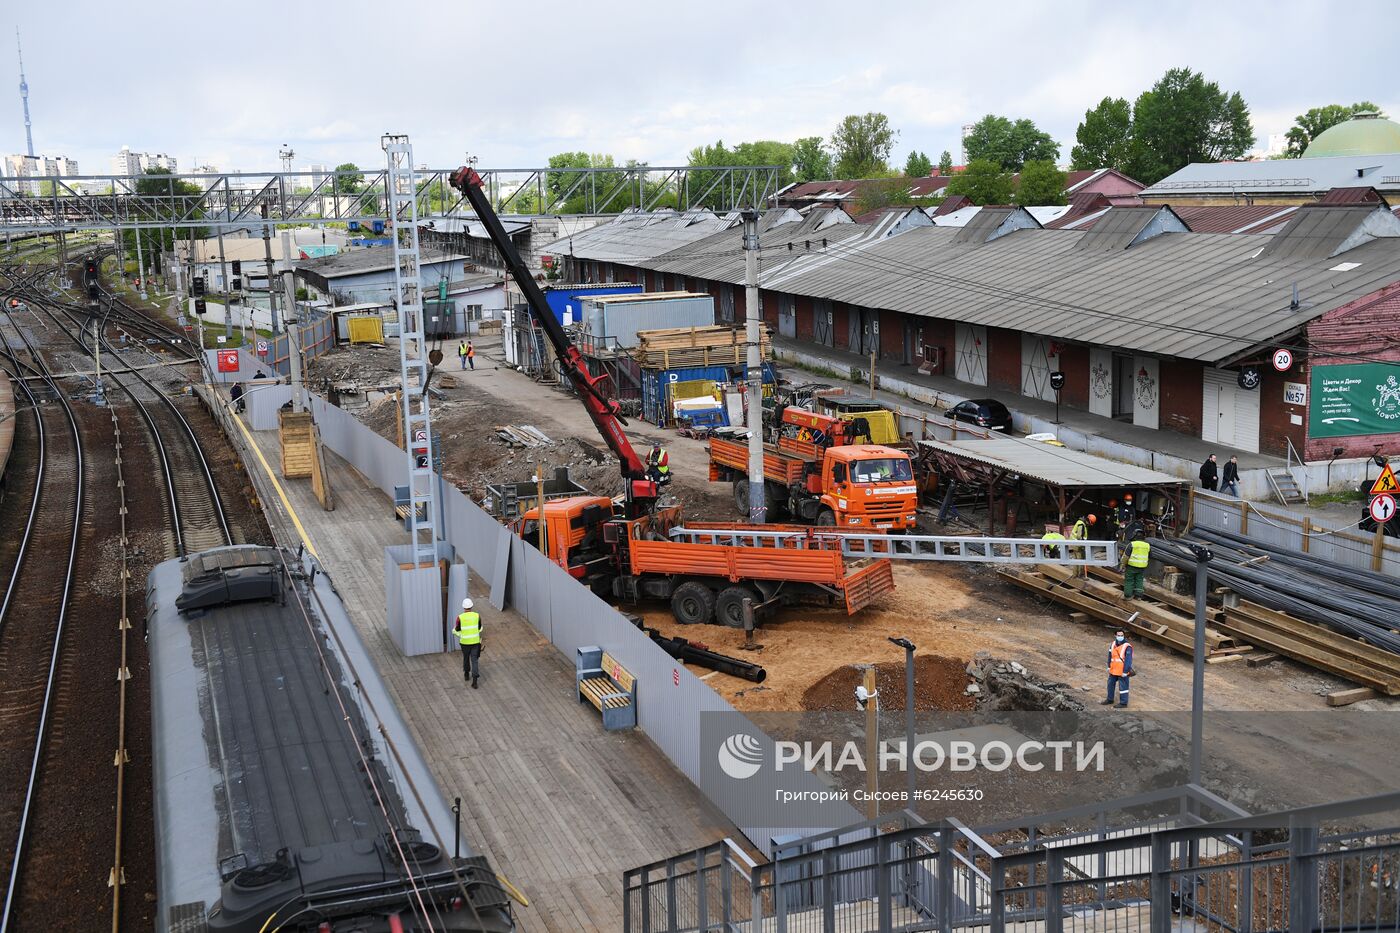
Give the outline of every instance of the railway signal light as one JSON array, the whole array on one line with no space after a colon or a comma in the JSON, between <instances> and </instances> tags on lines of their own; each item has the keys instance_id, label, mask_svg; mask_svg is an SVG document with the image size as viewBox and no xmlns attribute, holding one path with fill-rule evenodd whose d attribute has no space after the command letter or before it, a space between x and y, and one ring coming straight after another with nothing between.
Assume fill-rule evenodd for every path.
<instances>
[{"instance_id":1,"label":"railway signal light","mask_svg":"<svg viewBox=\"0 0 1400 933\"><path fill-rule=\"evenodd\" d=\"M195 313L201 316L205 314L207 309L207 305L205 299L201 298L197 298L194 303Z\"/></svg>"},{"instance_id":2,"label":"railway signal light","mask_svg":"<svg viewBox=\"0 0 1400 933\"><path fill-rule=\"evenodd\" d=\"M193 278L192 293L195 296L201 296L205 294L205 280L203 276L197 276Z\"/></svg>"},{"instance_id":3,"label":"railway signal light","mask_svg":"<svg viewBox=\"0 0 1400 933\"><path fill-rule=\"evenodd\" d=\"M235 276L232 280L232 291L240 291L242 286L241 277Z\"/></svg>"},{"instance_id":4,"label":"railway signal light","mask_svg":"<svg viewBox=\"0 0 1400 933\"><path fill-rule=\"evenodd\" d=\"M85 265L85 271L86 277L90 280L95 280L99 274L97 261L91 258L86 260Z\"/></svg>"},{"instance_id":5,"label":"railway signal light","mask_svg":"<svg viewBox=\"0 0 1400 933\"><path fill-rule=\"evenodd\" d=\"M235 277L241 275L241 261L236 259L231 261L232 273Z\"/></svg>"}]
</instances>

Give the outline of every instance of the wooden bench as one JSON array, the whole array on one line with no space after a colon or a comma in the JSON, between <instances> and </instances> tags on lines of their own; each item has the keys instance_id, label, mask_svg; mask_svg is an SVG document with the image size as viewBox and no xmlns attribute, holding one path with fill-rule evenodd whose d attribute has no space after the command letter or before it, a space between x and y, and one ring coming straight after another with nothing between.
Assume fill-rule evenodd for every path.
<instances>
[{"instance_id":1,"label":"wooden bench","mask_svg":"<svg viewBox=\"0 0 1400 933\"><path fill-rule=\"evenodd\" d=\"M580 703L586 700L596 707L602 715L605 730L614 731L636 726L636 679L609 654L598 646L585 646L577 649L576 686Z\"/></svg>"}]
</instances>

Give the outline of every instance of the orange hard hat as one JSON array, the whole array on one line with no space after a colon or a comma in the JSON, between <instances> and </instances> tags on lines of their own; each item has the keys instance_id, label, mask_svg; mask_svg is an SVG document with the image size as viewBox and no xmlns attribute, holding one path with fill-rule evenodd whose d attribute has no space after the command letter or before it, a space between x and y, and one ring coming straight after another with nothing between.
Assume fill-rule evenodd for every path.
<instances>
[{"instance_id":1,"label":"orange hard hat","mask_svg":"<svg viewBox=\"0 0 1400 933\"><path fill-rule=\"evenodd\" d=\"M1134 500L1132 494L1125 494L1125 502L1130 502Z\"/></svg>"},{"instance_id":2,"label":"orange hard hat","mask_svg":"<svg viewBox=\"0 0 1400 933\"><path fill-rule=\"evenodd\" d=\"M1118 499L1109 499L1108 505L1110 508L1117 507L1118 503Z\"/></svg>"},{"instance_id":3,"label":"orange hard hat","mask_svg":"<svg viewBox=\"0 0 1400 933\"><path fill-rule=\"evenodd\" d=\"M1087 521L1089 525L1095 524L1097 520L1097 516L1091 512L1087 517Z\"/></svg>"}]
</instances>

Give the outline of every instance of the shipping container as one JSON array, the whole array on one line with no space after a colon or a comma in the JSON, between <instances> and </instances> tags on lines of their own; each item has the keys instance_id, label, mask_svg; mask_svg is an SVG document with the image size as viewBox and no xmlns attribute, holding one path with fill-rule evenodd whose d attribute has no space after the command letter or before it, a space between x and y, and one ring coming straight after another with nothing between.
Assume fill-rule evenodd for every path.
<instances>
[{"instance_id":1,"label":"shipping container","mask_svg":"<svg viewBox=\"0 0 1400 933\"><path fill-rule=\"evenodd\" d=\"M676 391L675 386L706 382L733 389L741 387L747 378L747 366L712 366L659 370L643 369L641 373L642 389L642 418L659 426L670 426L674 423L673 403L676 397L694 397L694 390ZM763 375L766 393L775 381L775 373L771 364L764 364Z\"/></svg>"},{"instance_id":2,"label":"shipping container","mask_svg":"<svg viewBox=\"0 0 1400 933\"><path fill-rule=\"evenodd\" d=\"M583 298L584 322L592 344L610 351L633 349L638 345L637 332L646 330L691 327L711 327L714 323L714 299L710 295L685 292L665 292L588 298Z\"/></svg>"},{"instance_id":3,"label":"shipping container","mask_svg":"<svg viewBox=\"0 0 1400 933\"><path fill-rule=\"evenodd\" d=\"M638 283L583 283L552 285L544 289L546 300L556 319L562 324L577 324L582 321L583 311L583 299L592 296L610 296L641 293L642 287ZM566 314L569 320L565 321Z\"/></svg>"}]
</instances>

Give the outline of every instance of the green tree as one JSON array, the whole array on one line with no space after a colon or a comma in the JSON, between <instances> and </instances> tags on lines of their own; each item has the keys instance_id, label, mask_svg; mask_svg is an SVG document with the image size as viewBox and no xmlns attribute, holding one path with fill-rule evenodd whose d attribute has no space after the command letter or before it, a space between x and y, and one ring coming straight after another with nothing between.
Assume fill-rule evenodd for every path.
<instances>
[{"instance_id":1,"label":"green tree","mask_svg":"<svg viewBox=\"0 0 1400 933\"><path fill-rule=\"evenodd\" d=\"M1056 160L1059 154L1059 146L1049 134L1042 131L1029 119L1012 120L989 113L975 124L964 142L969 160L987 159L996 162L1005 170L1017 171L1029 160Z\"/></svg>"},{"instance_id":2,"label":"green tree","mask_svg":"<svg viewBox=\"0 0 1400 933\"><path fill-rule=\"evenodd\" d=\"M1284 158L1299 158L1313 139L1330 127L1348 120L1360 112L1373 111L1380 113L1380 108L1368 101L1362 101L1349 106L1333 104L1312 108L1297 117L1294 125L1287 133L1287 145Z\"/></svg>"},{"instance_id":3,"label":"green tree","mask_svg":"<svg viewBox=\"0 0 1400 933\"><path fill-rule=\"evenodd\" d=\"M912 178L916 178L929 176L933 169L933 164L926 154L914 149L907 158L904 170L905 175Z\"/></svg>"},{"instance_id":4,"label":"green tree","mask_svg":"<svg viewBox=\"0 0 1400 933\"><path fill-rule=\"evenodd\" d=\"M947 196L963 195L977 205L1004 204L1010 203L1015 186L1012 174L992 159L972 159L961 173L954 174L945 189Z\"/></svg>"},{"instance_id":5,"label":"green tree","mask_svg":"<svg viewBox=\"0 0 1400 933\"><path fill-rule=\"evenodd\" d=\"M136 193L148 196L153 211L160 219L169 219L204 216L198 207L203 190L199 185L174 179L169 169L161 167L150 167L135 183ZM158 269L158 260L154 258L160 251L171 252L177 235L181 240L191 235L189 228L171 228L145 229L140 231L142 249L147 255L147 270ZM124 248L135 251L137 231L123 232ZM201 238L206 234L202 228L195 228L191 234L196 238Z\"/></svg>"},{"instance_id":6,"label":"green tree","mask_svg":"<svg viewBox=\"0 0 1400 933\"><path fill-rule=\"evenodd\" d=\"M1071 167L1077 170L1108 168L1126 171L1133 157L1132 107L1126 99L1105 97L1097 106L1087 111L1076 132L1077 144L1071 149Z\"/></svg>"},{"instance_id":7,"label":"green tree","mask_svg":"<svg viewBox=\"0 0 1400 933\"><path fill-rule=\"evenodd\" d=\"M834 173L832 157L824 147L822 136L798 138L793 145L793 169L796 180L802 182L831 179Z\"/></svg>"},{"instance_id":8,"label":"green tree","mask_svg":"<svg viewBox=\"0 0 1400 933\"><path fill-rule=\"evenodd\" d=\"M570 214L587 213L589 209L589 192L593 189L598 197L604 196L613 185L607 184L600 190L591 186L585 173L568 169L607 168L615 167L614 157L610 154L577 152L558 153L548 159L548 168L560 170L546 172L546 188L548 201L556 202L553 212Z\"/></svg>"},{"instance_id":9,"label":"green tree","mask_svg":"<svg viewBox=\"0 0 1400 933\"><path fill-rule=\"evenodd\" d=\"M1189 68L1171 69L1148 91L1139 96L1133 108L1133 153L1131 175L1149 186L1192 162L1211 162L1239 158L1254 144L1254 134L1247 106L1239 92L1228 93Z\"/></svg>"},{"instance_id":10,"label":"green tree","mask_svg":"<svg viewBox=\"0 0 1400 933\"><path fill-rule=\"evenodd\" d=\"M830 144L834 154L836 176L845 179L877 177L888 171L888 160L897 132L891 128L887 116L881 113L872 112L862 115L847 115L832 134Z\"/></svg>"},{"instance_id":11,"label":"green tree","mask_svg":"<svg viewBox=\"0 0 1400 933\"><path fill-rule=\"evenodd\" d=\"M859 187L854 213L860 214L893 206L911 205L915 202L910 193L911 183L909 178L901 176L866 179Z\"/></svg>"},{"instance_id":12,"label":"green tree","mask_svg":"<svg viewBox=\"0 0 1400 933\"><path fill-rule=\"evenodd\" d=\"M356 164L348 162L338 165L334 170L336 174L333 184L335 192L341 194L352 194L357 193L361 190L364 180L364 175Z\"/></svg>"},{"instance_id":13,"label":"green tree","mask_svg":"<svg viewBox=\"0 0 1400 933\"><path fill-rule=\"evenodd\" d=\"M1067 175L1052 162L1047 160L1034 160L1026 162L1021 171L1016 196L1016 203L1023 206L1039 206L1062 205L1066 203L1065 191Z\"/></svg>"},{"instance_id":14,"label":"green tree","mask_svg":"<svg viewBox=\"0 0 1400 933\"><path fill-rule=\"evenodd\" d=\"M948 150L944 150L940 156L938 164L939 174L944 177L953 175L953 160L951 154Z\"/></svg>"}]
</instances>

